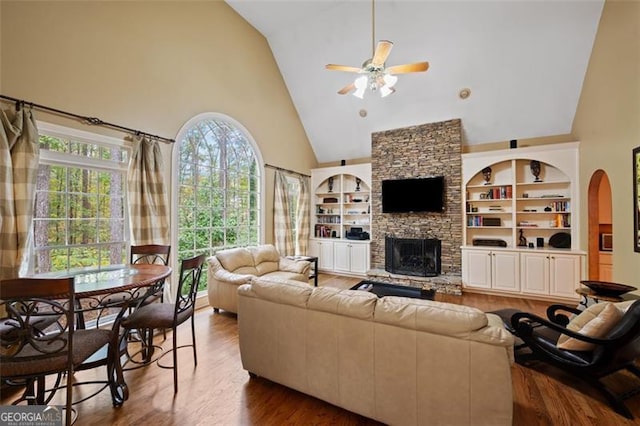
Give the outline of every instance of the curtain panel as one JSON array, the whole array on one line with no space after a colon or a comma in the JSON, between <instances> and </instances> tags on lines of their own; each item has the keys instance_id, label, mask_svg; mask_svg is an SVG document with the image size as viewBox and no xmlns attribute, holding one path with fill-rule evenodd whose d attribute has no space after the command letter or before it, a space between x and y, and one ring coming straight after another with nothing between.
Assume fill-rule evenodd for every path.
<instances>
[{"instance_id":1,"label":"curtain panel","mask_svg":"<svg viewBox=\"0 0 640 426\"><path fill-rule=\"evenodd\" d=\"M289 206L288 183L285 174L278 170L275 172L274 209L274 231L275 245L281 256L295 255L295 247L293 241Z\"/></svg>"},{"instance_id":2,"label":"curtain panel","mask_svg":"<svg viewBox=\"0 0 640 426\"><path fill-rule=\"evenodd\" d=\"M296 252L297 255L308 255L308 247L310 232L310 178L302 176L299 178L300 184L300 192L296 212L296 225L297 229Z\"/></svg>"},{"instance_id":3,"label":"curtain panel","mask_svg":"<svg viewBox=\"0 0 640 426\"><path fill-rule=\"evenodd\" d=\"M31 231L34 207L36 180L39 163L39 139L35 116L30 109L21 108L0 111L0 120L2 124L0 132L0 280L19 277L19 269L27 252L27 246Z\"/></svg>"},{"instance_id":4,"label":"curtain panel","mask_svg":"<svg viewBox=\"0 0 640 426\"><path fill-rule=\"evenodd\" d=\"M163 161L158 142L150 140L146 137L136 136L134 140L134 146L128 174L128 194L129 200L131 245L158 244L166 245L170 243L170 235L167 196L163 178Z\"/></svg>"}]
</instances>

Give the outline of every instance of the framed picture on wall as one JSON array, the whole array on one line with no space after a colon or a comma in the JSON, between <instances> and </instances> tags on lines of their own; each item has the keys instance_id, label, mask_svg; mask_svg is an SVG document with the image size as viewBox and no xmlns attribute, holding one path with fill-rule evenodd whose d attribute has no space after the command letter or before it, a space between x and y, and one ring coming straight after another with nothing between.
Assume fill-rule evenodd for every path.
<instances>
[{"instance_id":1,"label":"framed picture on wall","mask_svg":"<svg viewBox=\"0 0 640 426\"><path fill-rule=\"evenodd\" d=\"M633 190L634 222L634 252L640 252L640 146L633 149Z\"/></svg>"}]
</instances>

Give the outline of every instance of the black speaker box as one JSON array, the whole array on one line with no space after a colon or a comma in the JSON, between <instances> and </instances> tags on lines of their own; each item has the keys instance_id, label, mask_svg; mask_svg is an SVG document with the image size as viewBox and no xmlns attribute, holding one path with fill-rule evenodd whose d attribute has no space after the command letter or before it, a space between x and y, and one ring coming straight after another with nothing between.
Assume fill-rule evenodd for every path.
<instances>
[{"instance_id":1,"label":"black speaker box","mask_svg":"<svg viewBox=\"0 0 640 426\"><path fill-rule=\"evenodd\" d=\"M507 245L506 241L499 239L473 239L472 244L474 246L480 246L501 247L507 247Z\"/></svg>"}]
</instances>

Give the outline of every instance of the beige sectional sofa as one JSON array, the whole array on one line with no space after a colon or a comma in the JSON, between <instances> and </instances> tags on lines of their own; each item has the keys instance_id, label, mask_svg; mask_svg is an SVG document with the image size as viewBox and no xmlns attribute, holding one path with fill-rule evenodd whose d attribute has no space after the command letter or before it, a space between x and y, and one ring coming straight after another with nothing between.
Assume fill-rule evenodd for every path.
<instances>
[{"instance_id":1,"label":"beige sectional sofa","mask_svg":"<svg viewBox=\"0 0 640 426\"><path fill-rule=\"evenodd\" d=\"M379 298L368 292L302 285L293 281L259 278L239 287L239 341L243 368L251 373L292 388L364 416L392 425L511 425L513 408L511 370L513 359L513 338L498 317L470 307L424 300L396 297Z\"/></svg>"},{"instance_id":2,"label":"beige sectional sofa","mask_svg":"<svg viewBox=\"0 0 640 426\"><path fill-rule=\"evenodd\" d=\"M238 286L249 282L253 277L267 277L292 280L308 283L310 272L310 262L301 260L292 260L281 256L273 244L260 245L221 250L208 259L207 282L209 303L216 313L220 309L234 313L238 312L237 290Z\"/></svg>"}]
</instances>

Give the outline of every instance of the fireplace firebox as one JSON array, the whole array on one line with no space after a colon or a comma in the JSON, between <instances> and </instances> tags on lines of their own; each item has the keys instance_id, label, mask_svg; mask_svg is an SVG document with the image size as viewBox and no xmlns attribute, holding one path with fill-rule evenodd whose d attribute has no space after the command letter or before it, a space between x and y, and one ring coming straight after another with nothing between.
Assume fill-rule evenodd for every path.
<instances>
[{"instance_id":1,"label":"fireplace firebox","mask_svg":"<svg viewBox=\"0 0 640 426\"><path fill-rule=\"evenodd\" d=\"M395 238L397 237L385 236L385 270L389 273L413 276L432 277L441 274L441 240L435 239Z\"/></svg>"}]
</instances>

